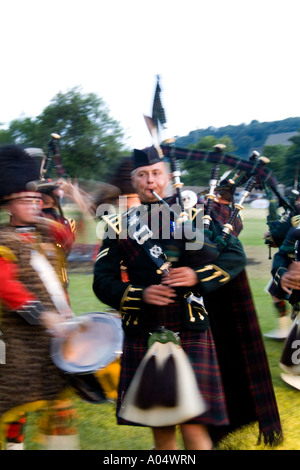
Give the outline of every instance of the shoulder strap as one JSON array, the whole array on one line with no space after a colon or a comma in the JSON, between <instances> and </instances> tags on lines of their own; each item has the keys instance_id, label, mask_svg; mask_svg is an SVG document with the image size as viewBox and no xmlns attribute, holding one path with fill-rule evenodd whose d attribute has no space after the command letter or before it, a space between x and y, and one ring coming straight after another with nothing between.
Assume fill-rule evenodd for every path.
<instances>
[{"instance_id":1,"label":"shoulder strap","mask_svg":"<svg viewBox=\"0 0 300 470\"><path fill-rule=\"evenodd\" d=\"M153 234L147 224L142 221L141 225L137 217L136 220L137 222L135 226L131 226L128 222L139 210L139 207L134 207L133 210L128 211L127 226L129 236L137 242L144 250L150 259L154 262L158 269L157 272L160 274L168 271L170 264L167 260L167 257L164 252L161 246L153 240L151 238Z\"/></svg>"}]
</instances>

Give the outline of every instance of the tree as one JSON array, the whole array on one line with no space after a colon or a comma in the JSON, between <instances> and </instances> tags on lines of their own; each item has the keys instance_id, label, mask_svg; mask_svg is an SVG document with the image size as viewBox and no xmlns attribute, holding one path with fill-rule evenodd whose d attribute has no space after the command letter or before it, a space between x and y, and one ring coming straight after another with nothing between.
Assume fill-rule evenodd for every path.
<instances>
[{"instance_id":1,"label":"tree","mask_svg":"<svg viewBox=\"0 0 300 470\"><path fill-rule=\"evenodd\" d=\"M198 129L190 132L187 136L179 137L177 140L177 145L184 148L206 136L213 136L218 139L222 138L224 135L229 136L235 148L236 155L240 158L247 160L254 149L259 149L263 147L268 137L273 134L292 132L297 132L300 127L300 120L299 116L294 118L288 118L280 121L262 122L255 120L248 124L232 125L228 125L223 127L217 128L211 126L205 129Z\"/></svg>"},{"instance_id":2,"label":"tree","mask_svg":"<svg viewBox=\"0 0 300 470\"><path fill-rule=\"evenodd\" d=\"M80 88L76 87L65 93L58 93L40 115L34 119L27 118L13 121L10 125L9 130L12 140L26 147L39 147L47 151L47 146L51 133L58 133L61 138L59 142L60 155L67 175L83 179L97 179L103 181L109 167L121 157L126 151L123 141L124 135L119 123L110 117L108 109L103 100L92 93L82 94ZM55 171L52 166L52 174Z\"/></svg>"},{"instance_id":3,"label":"tree","mask_svg":"<svg viewBox=\"0 0 300 470\"><path fill-rule=\"evenodd\" d=\"M287 147L283 145L270 145L263 148L263 155L270 159L270 163L268 165L276 177L279 182L282 183L285 181L285 171L286 161Z\"/></svg>"},{"instance_id":4,"label":"tree","mask_svg":"<svg viewBox=\"0 0 300 470\"><path fill-rule=\"evenodd\" d=\"M0 145L7 144L5 143L10 143L12 141L12 137L10 131L6 129L1 129L0 132Z\"/></svg>"},{"instance_id":5,"label":"tree","mask_svg":"<svg viewBox=\"0 0 300 470\"><path fill-rule=\"evenodd\" d=\"M288 149L286 153L286 159L285 170L284 175L286 184L291 187L294 186L296 173L296 169L299 169L300 159L300 133L290 138L292 145Z\"/></svg>"}]
</instances>

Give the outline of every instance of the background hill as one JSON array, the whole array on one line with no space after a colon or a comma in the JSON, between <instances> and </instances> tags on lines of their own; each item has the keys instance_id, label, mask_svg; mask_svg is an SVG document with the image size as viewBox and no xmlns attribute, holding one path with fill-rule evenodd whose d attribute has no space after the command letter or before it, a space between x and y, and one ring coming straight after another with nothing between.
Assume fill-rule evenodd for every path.
<instances>
[{"instance_id":1,"label":"background hill","mask_svg":"<svg viewBox=\"0 0 300 470\"><path fill-rule=\"evenodd\" d=\"M300 129L300 117L292 117L284 120L268 122L260 122L254 119L250 124L230 125L218 128L212 127L212 126L205 129L199 129L191 131L188 135L178 137L175 144L180 147L186 147L190 145L194 145L205 137L212 136L218 139L222 138L226 136L230 138L234 147L234 153L238 155L241 158L247 159L254 149L260 152L266 143L270 135L275 134L297 133Z\"/></svg>"}]
</instances>

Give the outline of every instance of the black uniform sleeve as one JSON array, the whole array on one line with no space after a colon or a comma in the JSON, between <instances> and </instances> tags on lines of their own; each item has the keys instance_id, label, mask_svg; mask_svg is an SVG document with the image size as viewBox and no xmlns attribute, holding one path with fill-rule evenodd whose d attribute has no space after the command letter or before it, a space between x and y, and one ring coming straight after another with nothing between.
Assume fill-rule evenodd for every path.
<instances>
[{"instance_id":1,"label":"black uniform sleeve","mask_svg":"<svg viewBox=\"0 0 300 470\"><path fill-rule=\"evenodd\" d=\"M284 241L280 247L277 253L274 255L271 273L272 273L272 282L269 288L270 294L280 299L287 299L289 296L289 294L281 288L281 278L288 269L290 264L295 258L295 247L294 230L292 227L289 231Z\"/></svg>"},{"instance_id":2,"label":"black uniform sleeve","mask_svg":"<svg viewBox=\"0 0 300 470\"><path fill-rule=\"evenodd\" d=\"M230 236L217 258L211 263L206 264L195 269L199 282L199 294L206 294L217 289L228 282L242 272L246 265L246 256L241 242L235 236Z\"/></svg>"},{"instance_id":3,"label":"black uniform sleeve","mask_svg":"<svg viewBox=\"0 0 300 470\"><path fill-rule=\"evenodd\" d=\"M130 284L130 282L124 282L121 277L121 268L120 270L121 261L118 248L118 243L116 239L112 239L106 238L103 243L99 251L94 268L94 274L93 289L96 296L104 303L119 311L121 310L140 309L142 298L143 287Z\"/></svg>"}]
</instances>

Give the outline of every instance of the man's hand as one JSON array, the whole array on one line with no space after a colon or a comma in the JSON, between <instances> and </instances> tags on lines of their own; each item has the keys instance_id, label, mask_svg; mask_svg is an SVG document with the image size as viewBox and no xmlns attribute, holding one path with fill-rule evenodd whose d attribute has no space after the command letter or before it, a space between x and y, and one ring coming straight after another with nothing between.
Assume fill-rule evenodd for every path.
<instances>
[{"instance_id":1,"label":"man's hand","mask_svg":"<svg viewBox=\"0 0 300 470\"><path fill-rule=\"evenodd\" d=\"M64 337L68 335L70 330L66 326L65 318L64 320L57 312L47 311L46 311L41 314L40 318L40 322L52 336L57 336Z\"/></svg>"},{"instance_id":2,"label":"man's hand","mask_svg":"<svg viewBox=\"0 0 300 470\"><path fill-rule=\"evenodd\" d=\"M171 268L168 274L164 275L162 279L162 283L171 287L178 287L183 286L188 287L196 285L198 283L198 279L197 275L193 269L188 267L180 267L176 268Z\"/></svg>"},{"instance_id":3,"label":"man's hand","mask_svg":"<svg viewBox=\"0 0 300 470\"><path fill-rule=\"evenodd\" d=\"M160 284L161 285L152 285L144 289L143 294L143 301L146 303L161 306L165 306L171 303L174 303L174 297L176 297L176 293L174 289Z\"/></svg>"},{"instance_id":4,"label":"man's hand","mask_svg":"<svg viewBox=\"0 0 300 470\"><path fill-rule=\"evenodd\" d=\"M281 278L281 286L283 290L289 294L291 294L293 289L298 290L300 290L300 262L295 262L294 260L290 265L288 271L283 274Z\"/></svg>"},{"instance_id":5,"label":"man's hand","mask_svg":"<svg viewBox=\"0 0 300 470\"><path fill-rule=\"evenodd\" d=\"M198 281L197 275L193 269L188 267L181 267L177 268L171 268L168 274L162 275L162 284L158 285L152 285L143 290L143 302L155 305L164 306L174 302L174 298L176 297L176 292L174 288L182 286L189 287L196 285Z\"/></svg>"}]
</instances>

